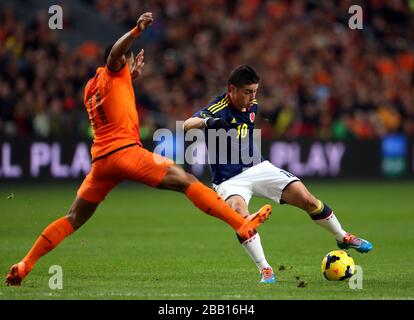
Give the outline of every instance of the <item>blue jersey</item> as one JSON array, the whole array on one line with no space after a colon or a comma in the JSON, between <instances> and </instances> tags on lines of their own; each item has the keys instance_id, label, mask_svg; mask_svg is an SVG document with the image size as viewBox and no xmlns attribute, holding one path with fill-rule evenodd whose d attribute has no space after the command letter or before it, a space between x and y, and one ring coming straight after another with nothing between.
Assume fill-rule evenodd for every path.
<instances>
[{"instance_id":1,"label":"blue jersey","mask_svg":"<svg viewBox=\"0 0 414 320\"><path fill-rule=\"evenodd\" d=\"M233 107L227 94L222 94L216 98L203 109L195 113L192 117L197 117L204 118L208 117L221 118L225 119L235 129L230 129L234 139L228 139L225 141L216 140L215 149L213 144L209 144L210 129L205 129L205 140L208 150L210 166L212 174L212 182L217 185L227 180L249 168L263 161L260 151L254 143L253 136L254 122L258 107L256 99L252 106L246 111L242 112ZM220 148L219 144L227 143L227 153ZM233 156L237 153L238 157L235 162Z\"/></svg>"}]
</instances>

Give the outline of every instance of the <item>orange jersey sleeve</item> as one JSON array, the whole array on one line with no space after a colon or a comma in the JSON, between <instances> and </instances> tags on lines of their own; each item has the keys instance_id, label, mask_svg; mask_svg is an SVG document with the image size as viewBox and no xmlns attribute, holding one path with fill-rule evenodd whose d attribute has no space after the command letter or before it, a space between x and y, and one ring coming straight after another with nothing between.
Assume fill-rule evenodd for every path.
<instances>
[{"instance_id":1,"label":"orange jersey sleeve","mask_svg":"<svg viewBox=\"0 0 414 320\"><path fill-rule=\"evenodd\" d=\"M126 64L122 69L117 72L111 72L106 66L98 68L94 77L88 81L85 88L84 95L84 102L94 133L94 140L91 151L92 156L92 160L106 155L125 146L137 143L141 145L139 133L139 119L135 103L135 97L128 65Z\"/></svg>"}]
</instances>

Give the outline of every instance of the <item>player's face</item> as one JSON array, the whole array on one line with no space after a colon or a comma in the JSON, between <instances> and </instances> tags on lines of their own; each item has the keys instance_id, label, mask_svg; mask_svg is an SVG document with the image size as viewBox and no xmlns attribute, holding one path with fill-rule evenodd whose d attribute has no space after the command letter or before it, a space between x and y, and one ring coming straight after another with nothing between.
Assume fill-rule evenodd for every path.
<instances>
[{"instance_id":1,"label":"player's face","mask_svg":"<svg viewBox=\"0 0 414 320\"><path fill-rule=\"evenodd\" d=\"M233 85L230 85L230 94L233 105L237 108L241 110L242 109L249 108L253 103L255 99L259 85L257 84L248 84L250 85L245 85L242 87L237 87Z\"/></svg>"}]
</instances>

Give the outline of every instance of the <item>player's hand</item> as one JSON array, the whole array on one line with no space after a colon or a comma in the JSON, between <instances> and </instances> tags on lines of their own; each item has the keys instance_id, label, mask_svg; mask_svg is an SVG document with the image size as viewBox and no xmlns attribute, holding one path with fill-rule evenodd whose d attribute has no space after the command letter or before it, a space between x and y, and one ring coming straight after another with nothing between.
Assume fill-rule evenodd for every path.
<instances>
[{"instance_id":1,"label":"player's hand","mask_svg":"<svg viewBox=\"0 0 414 320\"><path fill-rule=\"evenodd\" d=\"M137 55L134 62L132 73L132 79L135 79L141 76L142 72L142 69L145 63L144 62L144 49L141 49L139 53Z\"/></svg>"},{"instance_id":2,"label":"player's hand","mask_svg":"<svg viewBox=\"0 0 414 320\"><path fill-rule=\"evenodd\" d=\"M224 119L222 118L214 118L210 117L205 120L205 124L206 128L216 129L220 129L221 128L227 130L231 129L234 127Z\"/></svg>"},{"instance_id":3,"label":"player's hand","mask_svg":"<svg viewBox=\"0 0 414 320\"><path fill-rule=\"evenodd\" d=\"M140 32L143 32L146 28L152 24L153 20L153 16L151 12L146 12L140 16L137 21L137 27Z\"/></svg>"}]
</instances>

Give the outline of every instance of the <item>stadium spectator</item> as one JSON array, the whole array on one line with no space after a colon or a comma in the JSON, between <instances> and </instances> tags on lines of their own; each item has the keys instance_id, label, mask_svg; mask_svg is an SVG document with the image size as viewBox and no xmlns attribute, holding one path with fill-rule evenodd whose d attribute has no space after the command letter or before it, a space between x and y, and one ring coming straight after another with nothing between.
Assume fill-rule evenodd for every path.
<instances>
[{"instance_id":1,"label":"stadium spectator","mask_svg":"<svg viewBox=\"0 0 414 320\"><path fill-rule=\"evenodd\" d=\"M366 139L380 137L388 133L401 132L409 136L414 136L414 51L411 44L414 40L412 4L401 0L392 1L372 0L367 2L344 0L326 2L304 1L188 0L159 0L149 3L130 0L83 0L103 15L120 24L130 25L137 6L153 11L158 20L145 39L148 43L147 54L155 58L148 63L137 98L140 111L143 115L145 136L151 137L152 131L160 127L175 128L175 121L187 118L196 110L208 103L208 97L218 95L229 67L245 63L252 65L262 75L263 83L258 99L263 109L261 124L264 136L279 139L313 138L326 139L335 138L340 139L351 138ZM0 132L7 135L19 134L44 137L68 134L83 136L88 135L88 123L82 112L82 85L102 57L95 43L87 42L76 50L70 50L44 25L48 22L39 15L31 24L26 25L15 16L13 9L3 8L0 21ZM354 4L360 4L364 11L363 31L348 29L348 8ZM153 92L163 93L154 97Z\"/></svg>"}]
</instances>

